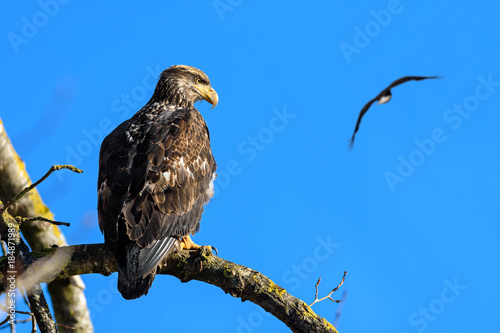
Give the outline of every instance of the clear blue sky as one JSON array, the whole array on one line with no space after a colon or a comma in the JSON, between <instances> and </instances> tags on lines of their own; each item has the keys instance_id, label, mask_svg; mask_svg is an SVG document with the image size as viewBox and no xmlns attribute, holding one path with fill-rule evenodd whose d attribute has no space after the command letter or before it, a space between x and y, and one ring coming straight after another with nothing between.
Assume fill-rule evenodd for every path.
<instances>
[{"instance_id":1,"label":"clear blue sky","mask_svg":"<svg viewBox=\"0 0 500 333\"><path fill-rule=\"evenodd\" d=\"M256 269L309 304L313 299L316 280L322 276L321 295L337 285L345 269L349 273L337 297L349 290L338 327L341 332L443 332L492 331L498 327L499 235L500 161L498 157L500 85L499 3L395 0L349 2L309 1L298 4L235 0L196 2L157 1L153 3L94 2L41 0L7 3L0 12L1 119L33 178L42 176L52 164L72 163L85 171L80 175L62 172L40 185L41 194L59 220L71 222L71 227L63 229L70 244L103 242L96 215L98 154L103 137L144 105L151 96L158 73L172 64L186 64L202 69L209 77L221 100L213 111L207 102L196 105L207 121L219 173L215 197L206 208L195 242L216 245L222 258ZM289 332L286 326L251 303L235 299L215 287L197 281L183 284L171 276L158 276L148 296L127 302L116 292L116 276L84 275L95 330L138 331L174 330L214 332ZM360 108L394 80L404 75L441 75L442 79L408 83L393 89L393 99L386 105L374 105L364 118L352 152L346 148ZM337 305L324 301L312 309L333 322ZM18 331L30 331L27 325Z\"/></svg>"}]
</instances>

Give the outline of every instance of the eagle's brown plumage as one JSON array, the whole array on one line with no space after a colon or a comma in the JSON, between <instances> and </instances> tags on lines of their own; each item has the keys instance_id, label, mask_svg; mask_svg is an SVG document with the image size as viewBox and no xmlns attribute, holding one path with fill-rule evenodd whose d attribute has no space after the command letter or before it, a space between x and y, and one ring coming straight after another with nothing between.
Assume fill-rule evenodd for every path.
<instances>
[{"instance_id":1,"label":"eagle's brown plumage","mask_svg":"<svg viewBox=\"0 0 500 333\"><path fill-rule=\"evenodd\" d=\"M197 101L205 99L215 106L219 98L211 87L208 77L200 70L187 66L173 66L162 72L151 100L130 119L122 123L104 139L100 150L98 189L98 208L99 226L104 235L106 247L115 255L119 269L118 289L126 299L137 298L147 293L155 277L156 268L164 257L177 246L180 240L198 231L204 204L212 197L216 166L211 150L208 128L203 118L193 105Z\"/></svg>"}]
</instances>

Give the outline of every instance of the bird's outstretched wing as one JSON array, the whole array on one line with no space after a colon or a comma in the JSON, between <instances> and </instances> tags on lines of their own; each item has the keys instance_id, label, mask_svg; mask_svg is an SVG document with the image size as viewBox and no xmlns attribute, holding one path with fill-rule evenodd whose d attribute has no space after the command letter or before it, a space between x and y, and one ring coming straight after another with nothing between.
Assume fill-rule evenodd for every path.
<instances>
[{"instance_id":1,"label":"bird's outstretched wing","mask_svg":"<svg viewBox=\"0 0 500 333\"><path fill-rule=\"evenodd\" d=\"M378 101L383 97L390 95L391 89L399 85L412 80L418 81L428 79L435 79L440 77L438 76L405 76L398 79L393 82L387 87L383 90L374 98L367 103L361 110L357 120L353 135L351 137L349 146L352 150L356 134L359 129L360 124L363 117L366 113L372 104L376 101Z\"/></svg>"},{"instance_id":2,"label":"bird's outstretched wing","mask_svg":"<svg viewBox=\"0 0 500 333\"><path fill-rule=\"evenodd\" d=\"M385 91L390 90L390 89L408 81L414 80L417 81L428 79L435 79L440 77L438 76L406 76L396 80L389 85L381 94Z\"/></svg>"},{"instance_id":3,"label":"bird's outstretched wing","mask_svg":"<svg viewBox=\"0 0 500 333\"><path fill-rule=\"evenodd\" d=\"M364 115L368 110L373 103L378 100L379 96L377 96L368 102L362 109L358 117L354 131L352 136L350 140L350 144L349 145L350 149L352 149L354 143L355 137L356 134L359 129L360 124L362 119Z\"/></svg>"}]
</instances>

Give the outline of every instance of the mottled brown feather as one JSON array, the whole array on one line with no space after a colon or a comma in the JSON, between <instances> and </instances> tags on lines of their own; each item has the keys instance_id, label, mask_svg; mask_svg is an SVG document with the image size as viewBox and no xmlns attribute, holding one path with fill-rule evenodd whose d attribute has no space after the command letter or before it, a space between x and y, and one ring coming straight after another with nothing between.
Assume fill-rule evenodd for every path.
<instances>
[{"instance_id":1,"label":"mottled brown feather","mask_svg":"<svg viewBox=\"0 0 500 333\"><path fill-rule=\"evenodd\" d=\"M216 169L216 164L212 156L208 129L201 115L193 106L194 101L202 99L195 89L189 88L189 82L199 77L209 86L209 80L203 72L187 66L173 66L162 73L152 100L130 119L121 124L105 138L101 147L99 162L98 197L99 226L104 235L106 246L116 257L119 269L119 289L125 298L136 298L146 293L154 278L154 269L158 263L174 246L173 240L198 231L204 204L210 199L209 187Z\"/></svg>"}]
</instances>

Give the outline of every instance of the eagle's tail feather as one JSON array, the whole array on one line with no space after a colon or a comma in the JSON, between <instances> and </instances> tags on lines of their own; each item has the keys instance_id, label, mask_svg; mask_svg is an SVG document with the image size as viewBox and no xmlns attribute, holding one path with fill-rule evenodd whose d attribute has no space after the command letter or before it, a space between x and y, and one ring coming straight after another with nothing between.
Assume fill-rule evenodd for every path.
<instances>
[{"instance_id":1,"label":"eagle's tail feather","mask_svg":"<svg viewBox=\"0 0 500 333\"><path fill-rule=\"evenodd\" d=\"M158 265L168 252L174 248L177 242L176 237L166 237L157 241L149 248L143 249L134 242L130 241L126 241L124 247L124 251L118 252L116 256L118 267L118 289L125 299L134 299L147 294L152 284L156 274L156 269Z\"/></svg>"},{"instance_id":2,"label":"eagle's tail feather","mask_svg":"<svg viewBox=\"0 0 500 333\"><path fill-rule=\"evenodd\" d=\"M153 282L155 277L155 273L151 273L143 278L132 280L127 280L126 277L119 273L118 278L118 289L124 298L128 300L135 299L147 294Z\"/></svg>"}]
</instances>

